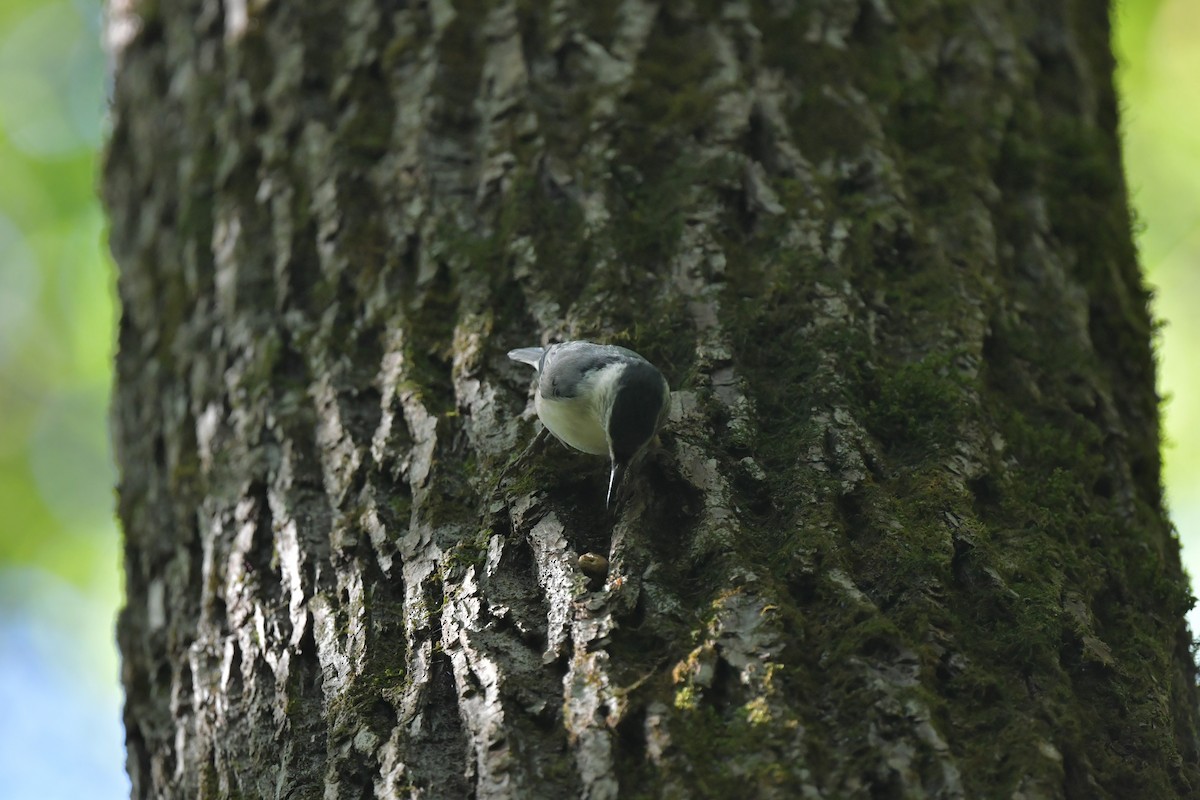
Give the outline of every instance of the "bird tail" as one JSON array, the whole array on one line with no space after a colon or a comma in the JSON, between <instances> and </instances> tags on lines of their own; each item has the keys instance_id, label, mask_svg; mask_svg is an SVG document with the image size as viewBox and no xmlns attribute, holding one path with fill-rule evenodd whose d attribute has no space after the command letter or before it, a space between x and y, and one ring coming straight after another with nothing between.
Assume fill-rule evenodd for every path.
<instances>
[{"instance_id":1,"label":"bird tail","mask_svg":"<svg viewBox=\"0 0 1200 800\"><path fill-rule=\"evenodd\" d=\"M525 348L520 348L509 351L507 355L510 359L533 366L535 369L539 368L544 351L543 347L529 347Z\"/></svg>"}]
</instances>

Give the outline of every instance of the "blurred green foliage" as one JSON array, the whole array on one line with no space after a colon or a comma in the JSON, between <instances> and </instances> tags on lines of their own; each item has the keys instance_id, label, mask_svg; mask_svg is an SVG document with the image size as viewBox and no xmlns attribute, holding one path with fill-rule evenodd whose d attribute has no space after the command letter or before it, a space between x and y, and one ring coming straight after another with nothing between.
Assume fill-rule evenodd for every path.
<instances>
[{"instance_id":1,"label":"blurred green foliage","mask_svg":"<svg viewBox=\"0 0 1200 800\"><path fill-rule=\"evenodd\" d=\"M120 695L113 623L120 598L119 535L113 516L115 482L106 423L115 321L114 275L104 242L104 225L96 194L97 153L103 137L107 64L101 46L101 9L98 0L5 0L0 5L0 696L5 700L0 729L0 773L13 797L128 797L121 761ZM75 736L85 725L92 733Z\"/></svg>"},{"instance_id":2,"label":"blurred green foliage","mask_svg":"<svg viewBox=\"0 0 1200 800\"><path fill-rule=\"evenodd\" d=\"M59 614L46 613L47 624L71 624L89 629L75 638L92 664L99 662L115 687L115 655L110 627L119 599L119 538L112 516L114 483L106 421L115 314L112 267L103 244L103 222L96 197L97 151L102 139L107 65L101 49L101 15L98 3L80 0L4 0L0 10L0 486L0 617L19 599L23 613L38 614L36 581L27 580L31 572L82 592L93 617L64 622ZM1128 182L1141 221L1138 240L1150 281L1157 287L1156 314L1168 322L1160 340L1162 390L1173 397L1166 407L1168 492L1193 576L1200 571L1200 357L1200 317L1191 306L1200 300L1200 4L1198 0L1126 0L1115 5Z\"/></svg>"},{"instance_id":3,"label":"blurred green foliage","mask_svg":"<svg viewBox=\"0 0 1200 800\"><path fill-rule=\"evenodd\" d=\"M8 0L0 6L0 223L0 509L0 565L33 567L65 580L112 606L117 599L117 538L112 512L114 479L106 422L114 323L113 271L103 245L103 225L95 190L97 154L104 111L106 63L100 47L100 12L98 4L39 0Z\"/></svg>"},{"instance_id":4,"label":"blurred green foliage","mask_svg":"<svg viewBox=\"0 0 1200 800\"><path fill-rule=\"evenodd\" d=\"M1200 301L1200 3L1195 0L1127 0L1115 3L1116 25L1114 44L1119 61L1118 86L1121 94L1124 155L1129 189L1139 222L1137 239L1146 276L1155 290L1154 314L1165 324L1159 340L1159 388L1165 398L1165 479L1169 505L1184 545L1184 560L1195 583L1200 574L1200 362L1200 317L1195 307ZM1200 616L1193 612L1193 630L1197 629Z\"/></svg>"}]
</instances>

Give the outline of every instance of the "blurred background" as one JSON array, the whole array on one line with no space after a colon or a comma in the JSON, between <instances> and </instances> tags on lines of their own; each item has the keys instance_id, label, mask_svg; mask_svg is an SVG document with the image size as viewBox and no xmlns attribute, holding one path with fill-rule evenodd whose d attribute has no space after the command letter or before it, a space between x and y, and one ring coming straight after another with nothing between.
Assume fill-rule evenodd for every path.
<instances>
[{"instance_id":1,"label":"blurred background","mask_svg":"<svg viewBox=\"0 0 1200 800\"><path fill-rule=\"evenodd\" d=\"M97 0L5 0L0 6L0 693L0 769L6 798L128 798L113 622L121 597L118 531L113 519L115 473L106 426L115 319L113 270L104 245L104 225L96 198L97 153L105 132L106 61L101 46L101 12ZM1158 341L1161 391L1170 398L1166 405L1166 480L1171 511L1185 545L1184 558L1191 575L1200 575L1200 340L1200 85L1200 3L1195 0L1118 0L1115 42L1120 63L1126 167L1139 222L1139 243L1148 279L1156 289L1155 312L1165 324ZM1200 629L1200 612L1192 611L1193 630Z\"/></svg>"},{"instance_id":2,"label":"blurred background","mask_svg":"<svg viewBox=\"0 0 1200 800\"><path fill-rule=\"evenodd\" d=\"M113 271L103 243L104 224L95 194L97 151L103 139L106 81L98 0L3 0L0 4L0 774L5 798L93 798L100 800L128 797L113 624L120 597L119 535L113 519L115 477L106 425L115 316Z\"/></svg>"}]
</instances>

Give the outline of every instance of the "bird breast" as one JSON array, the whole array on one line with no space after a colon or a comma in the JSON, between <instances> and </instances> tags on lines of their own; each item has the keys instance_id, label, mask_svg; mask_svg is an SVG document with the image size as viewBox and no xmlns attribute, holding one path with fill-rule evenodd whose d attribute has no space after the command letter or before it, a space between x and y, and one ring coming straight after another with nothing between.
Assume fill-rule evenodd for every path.
<instances>
[{"instance_id":1,"label":"bird breast","mask_svg":"<svg viewBox=\"0 0 1200 800\"><path fill-rule=\"evenodd\" d=\"M607 437L600 416L600 412L584 397L560 398L552 399L539 394L535 401L535 409L539 417L548 430L567 445L583 452L599 455L609 455L609 448Z\"/></svg>"}]
</instances>

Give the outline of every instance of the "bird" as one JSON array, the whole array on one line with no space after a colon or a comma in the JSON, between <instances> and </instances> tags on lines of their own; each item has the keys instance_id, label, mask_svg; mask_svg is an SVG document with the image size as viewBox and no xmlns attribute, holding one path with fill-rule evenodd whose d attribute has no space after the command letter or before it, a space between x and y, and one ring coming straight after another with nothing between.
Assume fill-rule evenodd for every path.
<instances>
[{"instance_id":1,"label":"bird","mask_svg":"<svg viewBox=\"0 0 1200 800\"><path fill-rule=\"evenodd\" d=\"M669 410L670 386L657 368L638 353L623 347L577 340L553 344L547 347L527 347L510 350L507 355L512 360L532 366L536 372L535 411L547 430L567 446L586 453L609 456L611 466L605 507L611 507L614 495L631 463L654 437L665 421Z\"/></svg>"}]
</instances>

